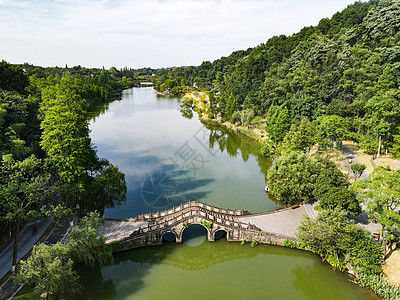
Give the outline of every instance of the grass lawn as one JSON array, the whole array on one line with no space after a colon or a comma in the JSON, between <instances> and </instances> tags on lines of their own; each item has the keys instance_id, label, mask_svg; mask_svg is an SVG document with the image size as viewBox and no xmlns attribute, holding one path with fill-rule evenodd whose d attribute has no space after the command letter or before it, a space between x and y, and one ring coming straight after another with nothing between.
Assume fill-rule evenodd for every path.
<instances>
[{"instance_id":1,"label":"grass lawn","mask_svg":"<svg viewBox=\"0 0 400 300\"><path fill-rule=\"evenodd\" d=\"M40 300L40 296L39 298L35 293L34 295L33 289L27 286L23 286L23 288L18 292L16 296L13 297L13 300Z\"/></svg>"}]
</instances>

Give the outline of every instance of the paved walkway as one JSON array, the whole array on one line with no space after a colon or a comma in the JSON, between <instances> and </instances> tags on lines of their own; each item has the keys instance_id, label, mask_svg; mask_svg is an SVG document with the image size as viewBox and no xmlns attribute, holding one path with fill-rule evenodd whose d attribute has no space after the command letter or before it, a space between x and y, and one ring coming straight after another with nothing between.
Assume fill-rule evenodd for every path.
<instances>
[{"instance_id":1,"label":"paved walkway","mask_svg":"<svg viewBox=\"0 0 400 300\"><path fill-rule=\"evenodd\" d=\"M308 212L310 208L305 206L306 205L302 205L297 208L291 210L291 208L269 213L259 215L239 217L238 219L243 222L252 224L256 226L262 230L268 233L273 233L290 237L296 238L295 234L300 223L307 214L313 219L314 215L309 215Z\"/></svg>"},{"instance_id":2,"label":"paved walkway","mask_svg":"<svg viewBox=\"0 0 400 300\"><path fill-rule=\"evenodd\" d=\"M307 203L295 209L287 209L274 212L250 216L239 217L239 220L245 223L249 223L255 225L263 231L295 238L295 235L298 227L305 216L308 215L311 219L315 219L319 213L314 208L317 204L317 202L313 203ZM354 220L358 226L372 233L379 233L381 229L381 225L371 222L368 218L367 214L364 209L360 216L350 216L350 219Z\"/></svg>"},{"instance_id":3,"label":"paved walkway","mask_svg":"<svg viewBox=\"0 0 400 300\"><path fill-rule=\"evenodd\" d=\"M351 164L357 163L359 163L357 157L354 152L350 147L346 145L342 145L340 149L344 158L342 161L342 165L343 167L350 176L353 176L353 174L351 170ZM363 179L367 178L369 174L368 174L365 170L360 177L359 179Z\"/></svg>"},{"instance_id":4,"label":"paved walkway","mask_svg":"<svg viewBox=\"0 0 400 300\"><path fill-rule=\"evenodd\" d=\"M132 233L142 227L148 227L148 222L123 221L113 221L107 220L104 224L99 227L98 231L103 234L107 241L107 243L111 243L115 241L119 241L129 237Z\"/></svg>"},{"instance_id":5,"label":"paved walkway","mask_svg":"<svg viewBox=\"0 0 400 300\"><path fill-rule=\"evenodd\" d=\"M21 231L19 235L18 250L17 258L19 259L25 256L32 247L38 240L48 227L51 223L51 219L41 219L41 220L29 222ZM2 278L7 272L11 270L13 253L14 241L0 253L0 278Z\"/></svg>"}]
</instances>

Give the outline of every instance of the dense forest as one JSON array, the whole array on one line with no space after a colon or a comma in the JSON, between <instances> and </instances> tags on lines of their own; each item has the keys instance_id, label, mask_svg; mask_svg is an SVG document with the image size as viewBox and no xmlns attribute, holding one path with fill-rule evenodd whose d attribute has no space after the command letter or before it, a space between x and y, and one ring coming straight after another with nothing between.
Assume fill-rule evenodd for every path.
<instances>
[{"instance_id":1,"label":"dense forest","mask_svg":"<svg viewBox=\"0 0 400 300\"><path fill-rule=\"evenodd\" d=\"M101 214L104 208L121 204L126 198L126 186L124 174L106 160L98 157L89 136L87 109L98 103L114 99L121 93L122 89L132 86L136 76L149 76L152 70L142 70L134 76L132 70L125 69L118 72L114 67L109 70L79 68L43 68L26 65L18 66L2 61L0 65L0 235L2 239L12 236L15 240L13 266L15 266L19 232L23 225L30 220L44 216L51 216L55 219L71 213L79 205L80 212L98 210Z\"/></svg>"},{"instance_id":2,"label":"dense forest","mask_svg":"<svg viewBox=\"0 0 400 300\"><path fill-rule=\"evenodd\" d=\"M236 111L252 110L255 115L275 116L280 133L278 142L271 134L272 148L276 148L290 129L292 124L298 125L302 119L307 119L320 130L314 134L334 142L345 138L356 141L371 154L379 154L384 151L399 156L400 138L399 126L400 122L399 89L400 81L400 2L396 0L371 0L367 2L357 2L329 18L322 19L317 26L304 27L299 33L289 36L281 35L270 38L267 42L246 50L233 52L230 56L221 58L212 62L203 62L199 67L182 67L158 71L154 79L155 87L160 91L167 89L172 93L179 94L193 87L209 89L212 117L232 121Z\"/></svg>"}]
</instances>

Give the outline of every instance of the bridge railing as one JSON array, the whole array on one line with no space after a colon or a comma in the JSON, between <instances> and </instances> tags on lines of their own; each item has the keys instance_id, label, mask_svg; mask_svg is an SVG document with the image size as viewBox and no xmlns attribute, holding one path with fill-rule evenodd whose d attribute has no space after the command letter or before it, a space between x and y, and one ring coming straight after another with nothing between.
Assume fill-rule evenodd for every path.
<instances>
[{"instance_id":1,"label":"bridge railing","mask_svg":"<svg viewBox=\"0 0 400 300\"><path fill-rule=\"evenodd\" d=\"M244 210L234 210L221 208L210 205L206 203L201 202L197 201L190 201L185 203L181 203L179 206L175 206L169 209L163 211L153 212L145 214L142 214L136 217L135 220L148 221L157 218L170 216L182 211L192 208L201 208L208 211L213 213L234 216L240 216L249 215L250 213Z\"/></svg>"}]
</instances>

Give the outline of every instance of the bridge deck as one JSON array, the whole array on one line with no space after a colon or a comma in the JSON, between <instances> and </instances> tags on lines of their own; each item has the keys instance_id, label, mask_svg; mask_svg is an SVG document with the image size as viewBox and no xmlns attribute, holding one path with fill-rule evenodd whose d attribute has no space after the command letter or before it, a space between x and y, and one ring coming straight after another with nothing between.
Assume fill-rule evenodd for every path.
<instances>
[{"instance_id":1,"label":"bridge deck","mask_svg":"<svg viewBox=\"0 0 400 300\"><path fill-rule=\"evenodd\" d=\"M207 233L209 240L213 240L215 231L222 229L229 233L229 240L238 240L258 238L265 239L261 242L272 242L265 237L265 231L272 238L281 243L286 238L296 240L295 234L296 230L304 216L309 214L307 209L303 205L296 208L290 208L253 215L246 211L242 210L234 210L219 208L203 203L196 201L191 201L172 208L162 211L139 215L134 220L108 220L105 225L101 227L99 231L103 233L106 238L106 243L122 242L127 245L130 243L136 243L134 247L151 243L157 244L162 243L162 237L165 232L171 231L175 233L178 242L181 242L184 228L189 224L196 224L205 221L212 224Z\"/></svg>"}]
</instances>

